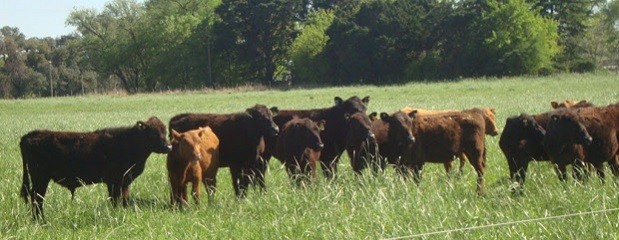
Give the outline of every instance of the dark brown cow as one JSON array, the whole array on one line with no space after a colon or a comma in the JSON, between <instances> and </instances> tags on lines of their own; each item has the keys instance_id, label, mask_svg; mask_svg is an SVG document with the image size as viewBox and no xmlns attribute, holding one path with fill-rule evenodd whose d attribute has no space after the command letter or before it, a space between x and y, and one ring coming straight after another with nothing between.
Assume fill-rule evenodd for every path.
<instances>
[{"instance_id":1,"label":"dark brown cow","mask_svg":"<svg viewBox=\"0 0 619 240\"><path fill-rule=\"evenodd\" d=\"M146 160L152 152L159 153L166 153L170 151L171 147L166 138L166 127L157 117L152 117L145 122L139 120L134 127L114 128L108 128L86 133L72 132L57 132L45 130L36 130L28 133L21 138L20 145L23 162L23 183L21 189L21 196L27 201L29 196L33 206L33 218L43 217L43 203L49 181L53 180L71 191L72 197L76 188L85 185L103 182L107 185L108 193L112 202L115 206L120 198L126 205L129 192L129 185L143 172ZM32 187L29 186L32 179Z\"/></svg>"},{"instance_id":2,"label":"dark brown cow","mask_svg":"<svg viewBox=\"0 0 619 240\"><path fill-rule=\"evenodd\" d=\"M485 133L484 121L481 115L472 113L469 114L464 113L450 117L438 116L424 116L414 117L412 131L416 141L401 161L413 170L414 178L418 183L420 177L420 173L425 162L442 163L452 162L455 156L466 156L470 163L474 168L477 174L477 193L483 193L483 178L486 166L485 161Z\"/></svg>"},{"instance_id":3,"label":"dark brown cow","mask_svg":"<svg viewBox=\"0 0 619 240\"><path fill-rule=\"evenodd\" d=\"M514 116L507 118L505 126L503 129L499 142L499 146L506 158L508 163L510 174L510 179L517 182L521 185L524 183L529 162L533 160L540 161L546 161L549 159L543 148L543 141L545 133L545 127L541 126L538 122L546 124L546 117L539 115L531 116L524 113L518 116Z\"/></svg>"},{"instance_id":4,"label":"dark brown cow","mask_svg":"<svg viewBox=\"0 0 619 240\"><path fill-rule=\"evenodd\" d=\"M520 185L524 184L526 177L526 172L530 161L550 161L549 157L544 150L543 139L547 125L551 115L558 111L563 111L559 107L557 110L534 115L521 114L520 116L513 116L508 118L499 141L499 145L508 163L510 174L510 178L514 181L518 182ZM570 108L579 108L588 104L582 105L577 104Z\"/></svg>"},{"instance_id":5,"label":"dark brown cow","mask_svg":"<svg viewBox=\"0 0 619 240\"><path fill-rule=\"evenodd\" d=\"M414 143L415 139L411 130L412 124L412 118L401 110L390 115L384 112L380 114L380 119L376 119L372 122L371 131L375 136L375 141L369 143L369 155L363 157L351 158L353 169L356 173L361 173L368 163L373 167L374 171L379 170L384 170L388 164L399 165L399 160L407 149ZM378 154L373 152L378 148ZM370 117L373 117L377 114L373 113Z\"/></svg>"},{"instance_id":6,"label":"dark brown cow","mask_svg":"<svg viewBox=\"0 0 619 240\"><path fill-rule=\"evenodd\" d=\"M551 100L551 105L553 109L566 108L577 108L588 107L592 107L595 105L591 103L586 101L587 100L582 100L578 102L571 100L566 100L562 102L552 101Z\"/></svg>"},{"instance_id":7,"label":"dark brown cow","mask_svg":"<svg viewBox=\"0 0 619 240\"><path fill-rule=\"evenodd\" d=\"M320 153L324 146L320 138L320 129L324 127L323 121L317 123L308 118L296 118L296 117L286 123L281 130L277 140L274 156L282 162L285 166L290 179L299 185L304 181L315 178L316 163L319 161Z\"/></svg>"},{"instance_id":8,"label":"dark brown cow","mask_svg":"<svg viewBox=\"0 0 619 240\"><path fill-rule=\"evenodd\" d=\"M374 162L373 160L378 152L377 147L379 146L375 144L375 136L371 129L372 125L372 121L368 115L360 112L352 115L347 118L348 122L348 127L346 139L346 150L351 161L351 165L353 170L358 173L368 165ZM371 116L376 117L376 113L372 113ZM377 172L378 168L372 168ZM369 148L373 146L373 150Z\"/></svg>"},{"instance_id":9,"label":"dark brown cow","mask_svg":"<svg viewBox=\"0 0 619 240\"><path fill-rule=\"evenodd\" d=\"M192 189L191 194L195 202L199 203L200 187L200 182L203 182L210 200L214 194L216 187L216 177L219 166L219 140L211 128L207 127L181 133L171 130L171 134L172 138L171 143L173 147L171 152L167 156L167 167L171 191L171 204L180 206L187 203L187 187L188 183L192 183Z\"/></svg>"},{"instance_id":10,"label":"dark brown cow","mask_svg":"<svg viewBox=\"0 0 619 240\"><path fill-rule=\"evenodd\" d=\"M220 140L220 167L229 167L235 192L238 197L244 197L247 189L250 183L259 184L262 189L265 189L264 176L267 162L263 161L260 155L264 149L263 137L270 137L277 136L279 128L273 121L273 112L263 105L256 105L243 112L230 114L211 114L187 113L174 116L170 121L170 129L178 132L182 132L208 126L213 130Z\"/></svg>"},{"instance_id":11,"label":"dark brown cow","mask_svg":"<svg viewBox=\"0 0 619 240\"><path fill-rule=\"evenodd\" d=\"M325 129L319 133L324 144L324 148L321 152L320 159L324 175L328 178L332 178L335 174L337 170L337 165L339 158L345 149L346 145L347 127L347 117L355 113L360 112L365 113L369 102L369 95L361 99L355 95L344 101L339 97L335 97L335 106L327 108L304 110L279 110L277 115L272 119L276 124L281 127L295 116L301 118L309 118L314 121L325 120ZM264 159L269 159L275 148L275 138L267 139L267 147L265 153L262 155Z\"/></svg>"},{"instance_id":12,"label":"dark brown cow","mask_svg":"<svg viewBox=\"0 0 619 240\"><path fill-rule=\"evenodd\" d=\"M599 176L603 180L605 176L603 163L608 162L614 175L619 177L619 104L615 104L604 107L595 107L574 109L558 112L552 115L548 125L547 132L544 141L544 148L550 157L552 162L557 165L560 174L559 176L561 180L566 180L565 166L569 164L574 164L574 167L582 168L585 162L590 163L595 167Z\"/></svg>"}]
</instances>

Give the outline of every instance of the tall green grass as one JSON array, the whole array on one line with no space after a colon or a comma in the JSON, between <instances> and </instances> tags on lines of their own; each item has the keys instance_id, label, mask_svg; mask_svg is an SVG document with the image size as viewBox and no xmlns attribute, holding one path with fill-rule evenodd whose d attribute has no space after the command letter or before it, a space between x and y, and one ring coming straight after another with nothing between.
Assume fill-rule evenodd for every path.
<instances>
[{"instance_id":1,"label":"tall green grass","mask_svg":"<svg viewBox=\"0 0 619 240\"><path fill-rule=\"evenodd\" d=\"M611 180L603 184L595 178L584 184L573 181L560 184L549 163L532 163L523 196L510 194L507 164L498 147L498 137L487 137L487 156L486 193L482 197L475 194L475 174L468 164L461 176L447 177L441 164L425 164L423 182L418 186L409 181L400 180L391 168L385 174L375 177L368 173L358 179L351 171L348 157L344 154L341 160L339 178L331 182L321 177L305 190L292 187L280 162L272 158L267 176L267 192L250 191L246 199L235 199L228 169L222 169L218 176L218 191L212 204L192 205L182 211L169 208L169 193L164 155L152 154L147 163L146 170L132 185L130 207L113 208L106 198L107 193L104 185L93 185L79 188L72 202L69 191L54 183L50 183L45 203L46 223L31 222L30 209L19 197L22 164L18 144L20 136L34 129L51 129L61 131L88 131L111 126L127 126L154 115L166 122L176 114L186 112L205 112L220 113L239 112L258 103L290 110L333 106L333 96L371 96L369 112L393 112L404 106L434 109L462 109L474 107L496 107L498 124L502 128L507 117L523 112L536 113L550 110L550 100L586 99L598 105L619 102L619 75L560 75L540 78L466 79L458 81L434 83L416 83L385 87L363 86L281 91L239 92L230 91L153 94L122 96L116 95L0 101L0 214L0 239L116 239L120 238L199 239L372 239L398 237L604 209L619 208L619 190ZM619 211L609 212L428 235L423 238L483 239L618 239Z\"/></svg>"}]
</instances>

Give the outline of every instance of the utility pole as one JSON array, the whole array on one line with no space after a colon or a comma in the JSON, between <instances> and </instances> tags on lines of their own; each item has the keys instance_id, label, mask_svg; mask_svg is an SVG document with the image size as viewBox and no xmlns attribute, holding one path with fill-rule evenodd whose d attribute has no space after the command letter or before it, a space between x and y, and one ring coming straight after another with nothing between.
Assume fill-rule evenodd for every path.
<instances>
[{"instance_id":1,"label":"utility pole","mask_svg":"<svg viewBox=\"0 0 619 240\"><path fill-rule=\"evenodd\" d=\"M49 63L49 70L50 92L50 96L53 97L54 95L53 87L52 74L52 61L48 61Z\"/></svg>"},{"instance_id":2,"label":"utility pole","mask_svg":"<svg viewBox=\"0 0 619 240\"><path fill-rule=\"evenodd\" d=\"M204 36L207 46L207 61L208 67L207 65L208 73L208 84L209 86L214 88L214 85L212 77L211 57L211 53L210 49L211 45L211 40L209 35L208 34Z\"/></svg>"}]
</instances>

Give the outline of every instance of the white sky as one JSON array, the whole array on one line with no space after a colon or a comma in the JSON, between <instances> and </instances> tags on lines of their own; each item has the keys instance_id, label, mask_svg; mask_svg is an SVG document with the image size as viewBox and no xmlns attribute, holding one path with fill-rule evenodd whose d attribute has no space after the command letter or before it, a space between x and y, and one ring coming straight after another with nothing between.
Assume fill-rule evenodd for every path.
<instances>
[{"instance_id":1,"label":"white sky","mask_svg":"<svg viewBox=\"0 0 619 240\"><path fill-rule=\"evenodd\" d=\"M102 11L106 3L112 0L0 0L0 28L5 26L16 27L28 38L35 37L43 38L46 37L52 37L54 38L74 32L75 28L66 26L65 22L70 13L73 9L92 8Z\"/></svg>"}]
</instances>

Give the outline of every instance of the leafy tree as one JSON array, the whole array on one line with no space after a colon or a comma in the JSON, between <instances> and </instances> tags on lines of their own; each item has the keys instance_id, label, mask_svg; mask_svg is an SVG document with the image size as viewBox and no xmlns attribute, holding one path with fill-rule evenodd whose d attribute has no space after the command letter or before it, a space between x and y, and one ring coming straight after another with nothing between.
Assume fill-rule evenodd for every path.
<instances>
[{"instance_id":1,"label":"leafy tree","mask_svg":"<svg viewBox=\"0 0 619 240\"><path fill-rule=\"evenodd\" d=\"M543 69L551 67L553 57L560 51L557 42L557 24L552 20L545 18L530 10L530 5L522 0L515 0L506 2L500 1L487 1L487 5L482 7L480 13L471 22L469 42L460 61L465 62L464 66L472 70L464 76L471 75L475 76L490 75L507 75L534 74Z\"/></svg>"},{"instance_id":2,"label":"leafy tree","mask_svg":"<svg viewBox=\"0 0 619 240\"><path fill-rule=\"evenodd\" d=\"M563 51L557 56L557 68L565 70L570 70L583 61L589 61L585 58L583 49L577 45L588 27L587 22L592 15L595 8L605 0L572 1L558 0L527 0L527 2L533 3L533 9L538 9L542 16L554 19L558 22L559 45Z\"/></svg>"},{"instance_id":3,"label":"leafy tree","mask_svg":"<svg viewBox=\"0 0 619 240\"><path fill-rule=\"evenodd\" d=\"M619 1L615 0L601 5L599 10L585 23L589 26L578 43L578 46L582 48L587 58L593 60L596 66L607 68L616 69L619 64Z\"/></svg>"},{"instance_id":4,"label":"leafy tree","mask_svg":"<svg viewBox=\"0 0 619 240\"><path fill-rule=\"evenodd\" d=\"M322 53L329 38L326 35L326 30L331 24L335 17L333 11L329 10L317 10L309 14L309 20L302 25L299 35L292 44L290 53L292 62L291 69L294 81L301 83L312 83L323 82L327 79L328 69L329 68L326 57Z\"/></svg>"},{"instance_id":5,"label":"leafy tree","mask_svg":"<svg viewBox=\"0 0 619 240\"><path fill-rule=\"evenodd\" d=\"M208 45L213 23L215 18L214 11L215 7L220 4L220 0L181 0L171 1L153 0L146 3L145 43L147 55L152 56L152 64L146 73L147 78L154 79L167 87L176 88L193 88L213 84L208 79Z\"/></svg>"},{"instance_id":6,"label":"leafy tree","mask_svg":"<svg viewBox=\"0 0 619 240\"><path fill-rule=\"evenodd\" d=\"M389 1L384 0L362 3L357 11L348 19L337 18L327 32L330 39L326 49L334 74L340 83L352 83L356 82L381 83L403 79L406 66L424 57L440 45L440 40L444 34L441 29L444 24L446 14L450 9L450 3L438 1L409 1L403 0Z\"/></svg>"},{"instance_id":7,"label":"leafy tree","mask_svg":"<svg viewBox=\"0 0 619 240\"><path fill-rule=\"evenodd\" d=\"M81 45L88 53L94 67L98 69L104 75L113 74L121 80L123 87L127 92L134 93L143 90L153 90L157 83L151 79L144 78L143 74L150 63L150 56L145 54L143 39L143 34L140 27L143 18L144 8L134 0L115 0L105 5L103 12L99 13L91 9L76 10L70 13L67 24L75 26L82 35Z\"/></svg>"},{"instance_id":8,"label":"leafy tree","mask_svg":"<svg viewBox=\"0 0 619 240\"><path fill-rule=\"evenodd\" d=\"M229 82L238 82L242 79L269 85L276 79L281 72L276 72L279 66L286 66L288 49L296 34L295 29L295 22L299 13L302 9L300 0L262 0L258 1L240 0L224 0L216 11L221 20L215 23L214 30L215 37L214 48L218 50L217 54L221 73L231 75L225 76L219 76ZM231 76L233 72L238 72L238 76Z\"/></svg>"}]
</instances>

